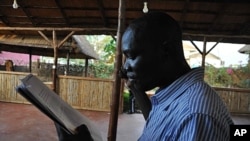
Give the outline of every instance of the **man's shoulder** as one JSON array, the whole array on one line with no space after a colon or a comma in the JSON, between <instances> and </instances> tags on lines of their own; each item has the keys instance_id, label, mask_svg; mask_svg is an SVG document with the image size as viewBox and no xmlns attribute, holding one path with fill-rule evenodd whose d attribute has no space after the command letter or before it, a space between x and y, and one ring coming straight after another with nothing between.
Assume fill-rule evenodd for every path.
<instances>
[{"instance_id":1,"label":"man's shoulder","mask_svg":"<svg viewBox=\"0 0 250 141\"><path fill-rule=\"evenodd\" d=\"M215 116L219 116L220 112L222 114L228 114L228 111L226 106L223 101L220 97L215 90L206 83L201 81L197 83L192 86L187 90L188 100L190 112L195 113L203 113L209 115Z\"/></svg>"}]
</instances>

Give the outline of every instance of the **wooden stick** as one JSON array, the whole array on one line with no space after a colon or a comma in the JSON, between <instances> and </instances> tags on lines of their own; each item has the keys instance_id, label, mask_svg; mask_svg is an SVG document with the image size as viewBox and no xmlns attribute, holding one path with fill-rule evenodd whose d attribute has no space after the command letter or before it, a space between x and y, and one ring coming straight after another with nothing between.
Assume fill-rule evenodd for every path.
<instances>
[{"instance_id":1,"label":"wooden stick","mask_svg":"<svg viewBox=\"0 0 250 141\"><path fill-rule=\"evenodd\" d=\"M59 48L72 36L75 32L76 31L71 31L71 33L70 33L58 44L58 48Z\"/></svg>"},{"instance_id":2,"label":"wooden stick","mask_svg":"<svg viewBox=\"0 0 250 141\"><path fill-rule=\"evenodd\" d=\"M53 43L54 53L54 57L53 72L53 91L57 92L56 91L57 87L56 81L57 83L56 78L57 80L57 65L58 59L57 61L58 57L58 49L57 45L59 45L57 43L56 32L54 29L52 33L53 35Z\"/></svg>"},{"instance_id":3,"label":"wooden stick","mask_svg":"<svg viewBox=\"0 0 250 141\"><path fill-rule=\"evenodd\" d=\"M71 28L67 27L63 28L51 27L0 27L0 30L7 31L54 31L52 30L59 31L108 31L113 32L111 31L116 31L116 29L114 28Z\"/></svg>"},{"instance_id":4,"label":"wooden stick","mask_svg":"<svg viewBox=\"0 0 250 141\"><path fill-rule=\"evenodd\" d=\"M118 22L117 41L116 55L115 70L115 81L112 94L111 109L111 113L109 122L108 141L116 141L117 127L118 118L119 110L120 97L121 81L121 77L119 76L119 72L122 65L122 58L121 45L121 41L122 35L124 31L124 21L125 15L124 17L125 9L125 4L124 0L119 0L119 13Z\"/></svg>"}]
</instances>

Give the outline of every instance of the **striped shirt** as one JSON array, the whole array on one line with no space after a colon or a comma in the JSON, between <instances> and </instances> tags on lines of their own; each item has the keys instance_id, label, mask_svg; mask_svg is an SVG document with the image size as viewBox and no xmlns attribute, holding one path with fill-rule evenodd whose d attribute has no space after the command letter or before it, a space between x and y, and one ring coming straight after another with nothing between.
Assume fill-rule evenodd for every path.
<instances>
[{"instance_id":1,"label":"striped shirt","mask_svg":"<svg viewBox=\"0 0 250 141\"><path fill-rule=\"evenodd\" d=\"M213 89L207 84L203 80L204 73L204 69L200 68L196 68L189 72L188 74L184 75L165 88L157 91L155 95L151 97L152 109L150 113L142 134L138 141L229 141L230 135L230 124L234 124L227 109L223 102Z\"/></svg>"}]
</instances>

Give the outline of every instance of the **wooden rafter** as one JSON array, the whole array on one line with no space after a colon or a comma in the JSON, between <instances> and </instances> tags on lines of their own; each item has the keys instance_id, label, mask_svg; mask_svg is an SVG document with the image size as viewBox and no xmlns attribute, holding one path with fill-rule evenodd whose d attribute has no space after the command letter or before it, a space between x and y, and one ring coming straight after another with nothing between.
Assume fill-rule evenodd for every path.
<instances>
[{"instance_id":1,"label":"wooden rafter","mask_svg":"<svg viewBox=\"0 0 250 141\"><path fill-rule=\"evenodd\" d=\"M103 22L104 27L107 27L108 25L108 23L105 13L103 2L102 0L96 0L98 5L99 9Z\"/></svg>"},{"instance_id":2,"label":"wooden rafter","mask_svg":"<svg viewBox=\"0 0 250 141\"><path fill-rule=\"evenodd\" d=\"M215 25L217 25L219 21L223 16L225 13L226 7L223 3L223 5L221 5L219 9L220 9L217 14L214 15L216 15L212 22L212 23L209 27L211 28L208 28L208 33L212 33L214 29Z\"/></svg>"},{"instance_id":3,"label":"wooden rafter","mask_svg":"<svg viewBox=\"0 0 250 141\"><path fill-rule=\"evenodd\" d=\"M185 20L186 15L188 10L189 4L189 0L186 0L185 4L183 8L182 14L180 19L180 23L179 21L181 27L182 27Z\"/></svg>"},{"instance_id":4,"label":"wooden rafter","mask_svg":"<svg viewBox=\"0 0 250 141\"><path fill-rule=\"evenodd\" d=\"M249 18L244 24L243 22L243 26L239 28L241 29L238 31L239 32L235 34L242 34L246 33L250 31L250 15Z\"/></svg>"},{"instance_id":5,"label":"wooden rafter","mask_svg":"<svg viewBox=\"0 0 250 141\"><path fill-rule=\"evenodd\" d=\"M64 19L67 25L69 26L70 24L68 17L67 18L66 14L63 9L65 8L62 8L60 1L61 0L55 0L56 4L58 7L62 15L62 16Z\"/></svg>"},{"instance_id":6,"label":"wooden rafter","mask_svg":"<svg viewBox=\"0 0 250 141\"><path fill-rule=\"evenodd\" d=\"M29 19L31 23L35 28L37 26L37 22L36 24L35 20L33 20L31 13L29 11L25 6L23 1L18 1L19 8L22 9L22 10L25 14L28 19Z\"/></svg>"},{"instance_id":7,"label":"wooden rafter","mask_svg":"<svg viewBox=\"0 0 250 141\"><path fill-rule=\"evenodd\" d=\"M0 7L0 18L2 22L5 26L9 26L9 22L4 14L2 12Z\"/></svg>"},{"instance_id":8,"label":"wooden rafter","mask_svg":"<svg viewBox=\"0 0 250 141\"><path fill-rule=\"evenodd\" d=\"M1 30L10 31L54 31L52 30L61 31L74 31L78 32L85 31L108 31L112 32L117 30L118 29L110 28L74 28L68 27L62 28L58 27L60 28L54 27L0 27L0 32Z\"/></svg>"}]
</instances>

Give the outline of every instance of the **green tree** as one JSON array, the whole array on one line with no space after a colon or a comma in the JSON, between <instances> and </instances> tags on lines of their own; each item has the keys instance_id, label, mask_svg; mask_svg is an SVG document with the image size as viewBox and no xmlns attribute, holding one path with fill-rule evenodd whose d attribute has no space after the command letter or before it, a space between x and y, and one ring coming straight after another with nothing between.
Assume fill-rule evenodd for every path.
<instances>
[{"instance_id":1,"label":"green tree","mask_svg":"<svg viewBox=\"0 0 250 141\"><path fill-rule=\"evenodd\" d=\"M93 61L90 65L91 65L91 69L96 77L103 78L111 78L113 77L114 65L115 57L116 43L114 39L110 36L88 36L88 38L91 44L95 45L95 49L98 53L101 59Z\"/></svg>"}]
</instances>

